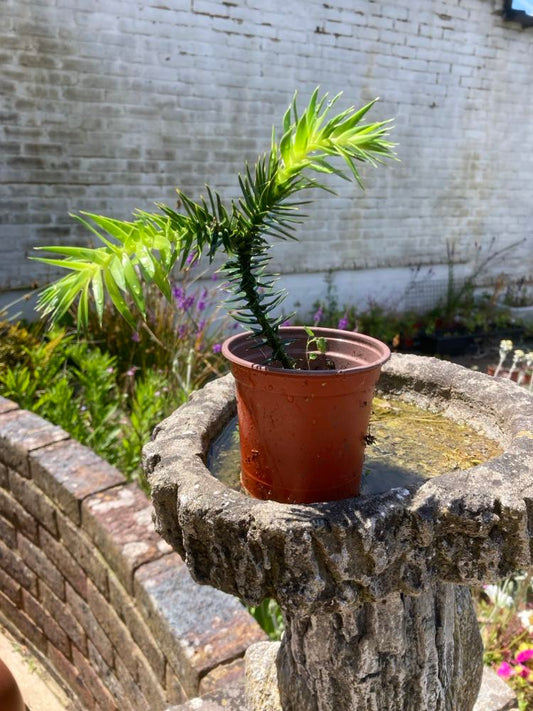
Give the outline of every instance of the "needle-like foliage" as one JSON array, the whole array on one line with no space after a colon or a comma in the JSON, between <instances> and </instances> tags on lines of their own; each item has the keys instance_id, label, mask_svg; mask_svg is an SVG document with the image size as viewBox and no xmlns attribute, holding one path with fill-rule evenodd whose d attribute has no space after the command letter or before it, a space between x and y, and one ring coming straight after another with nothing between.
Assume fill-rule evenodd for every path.
<instances>
[{"instance_id":1,"label":"needle-like foliage","mask_svg":"<svg viewBox=\"0 0 533 711\"><path fill-rule=\"evenodd\" d=\"M195 202L178 190L181 212L161 204L159 213L136 212L133 221L122 221L88 213L76 217L99 238L101 246L90 248L58 246L42 248L62 258L40 258L43 262L69 269L70 273L44 289L39 298L39 309L55 323L77 302L78 328L87 324L90 298L94 300L98 314L102 314L106 294L121 315L133 325L136 313L144 314L143 282L155 284L167 298L171 298L170 275L176 263L183 265L191 253L198 257L205 254L211 260L221 252L226 256L223 266L233 293L231 304L234 318L262 338L272 351L272 359L287 367L294 366L278 333L282 320L277 309L285 296L269 269L269 238L295 239L295 227L302 219L301 206L305 203L298 194L312 187L330 190L317 180L317 173L334 174L344 179L353 179L363 188L358 163L378 164L394 156L391 143L387 139L390 122L360 123L375 101L358 110L351 108L331 116L337 97L329 101L326 93L321 99L317 88L302 114L298 114L296 96L285 114L279 144L273 131L270 151L258 159L253 170L248 167L238 178L242 195L225 207L218 193L207 187L207 197ZM345 162L344 171L332 161L339 158Z\"/></svg>"}]
</instances>

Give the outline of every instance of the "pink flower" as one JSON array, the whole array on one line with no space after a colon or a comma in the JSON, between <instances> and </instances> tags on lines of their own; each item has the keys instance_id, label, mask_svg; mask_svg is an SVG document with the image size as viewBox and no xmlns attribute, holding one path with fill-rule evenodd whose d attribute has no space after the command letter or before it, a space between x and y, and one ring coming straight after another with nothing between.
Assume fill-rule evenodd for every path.
<instances>
[{"instance_id":1,"label":"pink flower","mask_svg":"<svg viewBox=\"0 0 533 711\"><path fill-rule=\"evenodd\" d=\"M497 673L501 678L505 679L509 679L514 674L514 670L512 666L506 662L502 662L498 668Z\"/></svg>"},{"instance_id":2,"label":"pink flower","mask_svg":"<svg viewBox=\"0 0 533 711\"><path fill-rule=\"evenodd\" d=\"M518 668L517 674L522 678L528 679L526 678L528 678L530 674L530 670L526 667L520 665Z\"/></svg>"},{"instance_id":3,"label":"pink flower","mask_svg":"<svg viewBox=\"0 0 533 711\"><path fill-rule=\"evenodd\" d=\"M520 664L526 663L529 661L533 660L533 648L529 648L523 650L516 655L515 661Z\"/></svg>"}]
</instances>

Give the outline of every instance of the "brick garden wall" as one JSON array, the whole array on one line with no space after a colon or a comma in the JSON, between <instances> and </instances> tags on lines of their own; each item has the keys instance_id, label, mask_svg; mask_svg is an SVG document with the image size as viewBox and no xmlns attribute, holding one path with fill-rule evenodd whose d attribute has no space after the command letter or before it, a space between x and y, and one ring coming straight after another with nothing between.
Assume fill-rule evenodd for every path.
<instances>
[{"instance_id":1,"label":"brick garden wall","mask_svg":"<svg viewBox=\"0 0 533 711\"><path fill-rule=\"evenodd\" d=\"M333 94L344 89L347 102L362 103L378 95L383 99L373 114L378 119L395 116L400 163L385 170L364 169L368 193L341 183L338 198L319 199L302 234L308 245L280 244L275 256L282 273L346 269L384 268L445 262L445 240L458 240L457 260L468 259L474 242L496 237L500 246L524 238L529 239L506 261L507 272L533 273L531 176L533 172L533 132L529 130L532 89L533 30L502 20L503 0L349 0L268 0L179 0L151 4L137 0L4 0L0 30L2 175L1 180L0 289L24 288L51 275L44 266L26 261L34 246L59 240L86 241L67 213L80 210L99 211L126 218L135 207L149 208L156 199L173 203L175 184L197 196L206 181L217 185L227 198L237 191L236 171L267 147L272 123L279 121L296 88L305 98L318 83Z\"/></svg>"},{"instance_id":2,"label":"brick garden wall","mask_svg":"<svg viewBox=\"0 0 533 711\"><path fill-rule=\"evenodd\" d=\"M238 601L211 588L198 586L191 578L182 560L154 533L151 517L151 505L137 486L126 482L120 473L60 429L0 397L0 621L41 656L56 675L67 684L82 709L108 711L162 711L191 697L212 691L240 674L242 654L250 643L264 638L262 631Z\"/></svg>"}]
</instances>

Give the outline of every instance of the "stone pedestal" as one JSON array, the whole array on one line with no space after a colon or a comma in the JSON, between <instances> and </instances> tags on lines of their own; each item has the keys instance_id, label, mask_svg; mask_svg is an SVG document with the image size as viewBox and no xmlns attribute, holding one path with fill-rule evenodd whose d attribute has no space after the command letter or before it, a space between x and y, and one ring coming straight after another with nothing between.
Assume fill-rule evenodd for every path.
<instances>
[{"instance_id":1,"label":"stone pedestal","mask_svg":"<svg viewBox=\"0 0 533 711\"><path fill-rule=\"evenodd\" d=\"M146 450L145 465L152 489L158 531L184 557L194 579L240 597L246 604L257 604L266 597L276 598L283 611L287 630L276 655L276 672L256 674L248 667L248 711L276 711L276 702L285 711L471 711L480 686L482 651L468 586L497 580L532 565L533 495L533 421L531 396L517 386L432 359L395 355L385 369L379 385L385 393L468 424L499 441L505 453L466 472L454 471L427 481L416 490L402 489L340 501L306 505L287 505L254 499L230 489L212 477L205 465L208 446L235 413L234 386L230 376L208 385L161 425Z\"/></svg>"},{"instance_id":2,"label":"stone pedestal","mask_svg":"<svg viewBox=\"0 0 533 711\"><path fill-rule=\"evenodd\" d=\"M469 589L451 584L438 584L418 596L394 593L376 602L368 602L354 608L348 606L341 612L328 613L327 608L311 615L287 615L285 632L277 658L279 692L284 711L329 711L333 709L353 709L359 711L419 711L426 708L435 711L471 711L478 693L482 671L482 645ZM249 711L263 711L260 707L251 706Z\"/></svg>"}]
</instances>

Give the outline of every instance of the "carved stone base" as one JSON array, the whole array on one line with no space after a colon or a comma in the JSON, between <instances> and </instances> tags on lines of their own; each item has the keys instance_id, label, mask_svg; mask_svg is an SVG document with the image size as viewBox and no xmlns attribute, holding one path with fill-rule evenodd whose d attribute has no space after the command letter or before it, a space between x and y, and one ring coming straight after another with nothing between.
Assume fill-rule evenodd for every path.
<instances>
[{"instance_id":1,"label":"carved stone base","mask_svg":"<svg viewBox=\"0 0 533 711\"><path fill-rule=\"evenodd\" d=\"M301 618L293 617L286 619L286 632L277 654L278 684L282 711L329 711L336 709L351 711L472 711L479 691L482 673L482 644L469 590L460 586L439 583L434 590L415 597L394 594L376 603L366 603L355 609L344 613L322 613ZM247 688L247 704L250 711L265 711L260 701L273 692L258 689L257 684L261 677L267 683L276 683L266 670L264 674L255 674L255 683ZM247 682L254 676L247 669ZM247 663L253 663L253 655Z\"/></svg>"}]
</instances>

